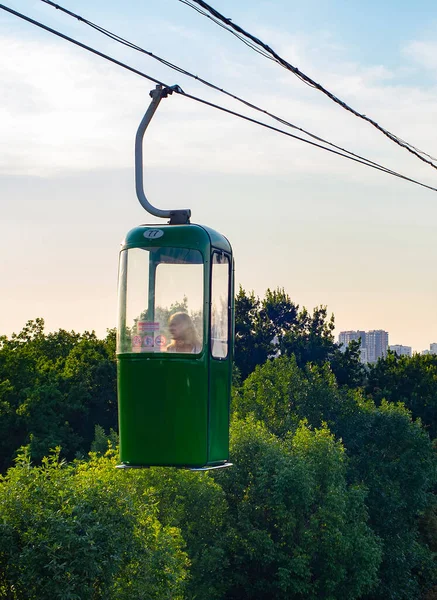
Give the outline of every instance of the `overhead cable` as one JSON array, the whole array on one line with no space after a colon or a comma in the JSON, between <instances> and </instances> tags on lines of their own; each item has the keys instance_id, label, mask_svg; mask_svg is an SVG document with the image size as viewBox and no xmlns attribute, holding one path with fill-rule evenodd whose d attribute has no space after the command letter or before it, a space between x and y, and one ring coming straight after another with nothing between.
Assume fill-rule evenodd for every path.
<instances>
[{"instance_id":1,"label":"overhead cable","mask_svg":"<svg viewBox=\"0 0 437 600\"><path fill-rule=\"evenodd\" d=\"M50 0L40 0L44 3L74 18L96 30L100 33L121 44L146 55L172 69L182 74L194 79L207 86L226 95L250 108L260 112L268 116L284 125L299 131L320 142L355 157L366 161L374 165L381 167L378 163L372 161L316 135L264 109L232 93L227 91L173 63L139 46L87 19Z\"/></svg>"},{"instance_id":2,"label":"overhead cable","mask_svg":"<svg viewBox=\"0 0 437 600\"><path fill-rule=\"evenodd\" d=\"M202 0L178 0L182 3L192 8L204 16L212 20L217 24L229 31L241 40L242 36L256 45L257 50L262 49L269 54L268 58L272 59L286 69L294 74L305 83L320 91L337 104L357 117L368 122L396 144L404 148L421 160L436 169L437 167L432 161L437 161L437 159L417 148L379 125L376 121L357 111L336 96L283 58L270 47L261 40L245 30L231 19L224 16L214 8Z\"/></svg>"},{"instance_id":3,"label":"overhead cable","mask_svg":"<svg viewBox=\"0 0 437 600\"><path fill-rule=\"evenodd\" d=\"M333 149L300 137L291 133L254 119L203 99L184 92L179 86L171 86L101 52L37 21L0 3L0 8L26 21L99 56L146 79L177 93L182 96L232 115L265 128L322 149L334 154L405 180L420 186L437 192L437 188L428 185L380 165L370 162L364 158L356 158L348 154L344 154Z\"/></svg>"}]
</instances>

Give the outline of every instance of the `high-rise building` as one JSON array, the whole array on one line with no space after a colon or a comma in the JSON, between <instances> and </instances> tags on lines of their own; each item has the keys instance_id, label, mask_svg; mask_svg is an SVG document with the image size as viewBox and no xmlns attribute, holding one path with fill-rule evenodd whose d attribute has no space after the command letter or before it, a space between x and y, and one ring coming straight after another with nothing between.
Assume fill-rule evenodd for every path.
<instances>
[{"instance_id":1,"label":"high-rise building","mask_svg":"<svg viewBox=\"0 0 437 600\"><path fill-rule=\"evenodd\" d=\"M388 343L388 332L381 330L374 330L366 332L366 345L368 357L368 362L376 362L379 358L383 358L387 355Z\"/></svg>"},{"instance_id":2,"label":"high-rise building","mask_svg":"<svg viewBox=\"0 0 437 600\"><path fill-rule=\"evenodd\" d=\"M339 344L343 344L342 350L345 351L347 347L351 341L357 341L361 340L360 351L360 359L363 364L368 362L367 358L366 339L366 332L358 330L359 331L345 331L339 333Z\"/></svg>"},{"instance_id":3,"label":"high-rise building","mask_svg":"<svg viewBox=\"0 0 437 600\"><path fill-rule=\"evenodd\" d=\"M361 347L365 346L366 337L366 333L363 331L345 331L339 333L339 340L338 340L340 344L344 344L345 348L352 341L357 341L361 338Z\"/></svg>"},{"instance_id":4,"label":"high-rise building","mask_svg":"<svg viewBox=\"0 0 437 600\"><path fill-rule=\"evenodd\" d=\"M437 354L437 343L431 343L430 346L430 354Z\"/></svg>"},{"instance_id":5,"label":"high-rise building","mask_svg":"<svg viewBox=\"0 0 437 600\"><path fill-rule=\"evenodd\" d=\"M389 347L391 351L396 353L397 355L401 356L403 355L411 357L412 355L412 347L400 345L390 345Z\"/></svg>"},{"instance_id":6,"label":"high-rise building","mask_svg":"<svg viewBox=\"0 0 437 600\"><path fill-rule=\"evenodd\" d=\"M357 340L361 339L361 362L376 362L378 359L386 356L388 347L388 332L381 330L374 330L366 332L358 330L356 331L348 331L340 332L338 340L340 344L344 344L344 350L352 340Z\"/></svg>"}]
</instances>

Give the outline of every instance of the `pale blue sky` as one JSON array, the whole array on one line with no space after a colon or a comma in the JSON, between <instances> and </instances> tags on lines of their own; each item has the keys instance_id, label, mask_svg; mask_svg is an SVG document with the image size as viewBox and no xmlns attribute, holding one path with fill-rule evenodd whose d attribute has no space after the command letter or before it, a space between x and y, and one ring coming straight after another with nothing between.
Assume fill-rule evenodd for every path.
<instances>
[{"instance_id":1,"label":"pale blue sky","mask_svg":"<svg viewBox=\"0 0 437 600\"><path fill-rule=\"evenodd\" d=\"M419 352L436 340L437 194L375 172L178 97L172 97L162 102L145 141L145 186L152 202L163 208L191 207L194 222L204 223L226 234L234 245L238 282L262 296L268 287L282 286L300 306L326 305L336 318L337 330L383 328L390 332L390 343L411 345ZM128 229L140 223L156 221L145 213L136 199L133 178L133 142L152 84L0 11L0 68L1 72L0 133L2 140L0 160L2 310L0 314L0 334L20 330L26 320L43 316L49 329L95 329L100 336L115 324L118 245ZM437 156L437 5L433 2L354 2L215 1L216 8L266 41L292 63L353 106L421 149ZM315 133L435 187L437 173L273 63L252 52L239 41L176 0L144 1L65 1L63 6ZM11 0L6 4L171 84L179 83L184 90L249 114L246 109L145 57L119 46L39 1Z\"/></svg>"}]
</instances>

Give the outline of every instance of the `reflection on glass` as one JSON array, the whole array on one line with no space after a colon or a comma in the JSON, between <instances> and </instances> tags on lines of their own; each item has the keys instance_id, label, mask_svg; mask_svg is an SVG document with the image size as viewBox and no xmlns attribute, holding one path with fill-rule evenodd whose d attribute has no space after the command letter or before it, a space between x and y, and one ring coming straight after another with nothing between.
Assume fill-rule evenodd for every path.
<instances>
[{"instance_id":1,"label":"reflection on glass","mask_svg":"<svg viewBox=\"0 0 437 600\"><path fill-rule=\"evenodd\" d=\"M121 252L119 280L119 332L117 344L117 353L167 352L200 353L203 345L203 259L200 251L183 248L134 248Z\"/></svg>"},{"instance_id":2,"label":"reflection on glass","mask_svg":"<svg viewBox=\"0 0 437 600\"><path fill-rule=\"evenodd\" d=\"M226 358L228 354L229 311L229 259L226 255L215 252L213 255L212 266L211 310L211 348L212 356L216 358Z\"/></svg>"}]
</instances>

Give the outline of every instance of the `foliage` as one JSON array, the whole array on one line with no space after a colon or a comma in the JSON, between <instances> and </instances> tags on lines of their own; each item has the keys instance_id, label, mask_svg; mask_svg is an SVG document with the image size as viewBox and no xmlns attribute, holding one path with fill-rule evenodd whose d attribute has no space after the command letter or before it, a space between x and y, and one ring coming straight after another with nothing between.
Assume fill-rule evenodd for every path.
<instances>
[{"instance_id":1,"label":"foliage","mask_svg":"<svg viewBox=\"0 0 437 600\"><path fill-rule=\"evenodd\" d=\"M263 364L274 351L272 342L274 337L273 329L271 325L267 320L258 297L257 299L252 291L248 296L241 286L235 300L235 349L234 360L243 381L258 364Z\"/></svg>"},{"instance_id":2,"label":"foliage","mask_svg":"<svg viewBox=\"0 0 437 600\"><path fill-rule=\"evenodd\" d=\"M234 420L232 430L232 456L236 466L214 476L225 491L229 505L228 566L226 571L229 584L226 599L280 599L293 598L297 600L358 598L374 584L380 560L379 542L366 523L367 516L364 504L365 491L361 486L351 487L346 484L346 462L343 448L340 442L336 442L325 426L315 431L310 430L305 423L300 423L296 431L284 441L269 433L261 423L250 418L246 421Z\"/></svg>"},{"instance_id":3,"label":"foliage","mask_svg":"<svg viewBox=\"0 0 437 600\"><path fill-rule=\"evenodd\" d=\"M95 425L95 434L94 439L91 445L91 451L95 453L100 455L104 455L108 450L108 448L116 448L119 443L119 437L117 433L111 428L108 435L106 433L104 429L99 425Z\"/></svg>"},{"instance_id":4,"label":"foliage","mask_svg":"<svg viewBox=\"0 0 437 600\"><path fill-rule=\"evenodd\" d=\"M21 454L16 464L1 481L0 494L0 517L2 532L0 539L0 597L6 600L29 600L47 598L54 600L95 600L100 599L117 600L181 598L188 560L182 549L182 540L177 529L161 525L156 517L156 508L152 490L143 489L141 495L133 494L135 478L115 470L115 458L109 454L99 458L94 455L88 462L78 462L68 465L59 460L59 451L44 459L40 467L31 467L28 453Z\"/></svg>"},{"instance_id":5,"label":"foliage","mask_svg":"<svg viewBox=\"0 0 437 600\"><path fill-rule=\"evenodd\" d=\"M79 334L63 330L45 335L43 319L28 322L19 334L13 334L10 339L4 336L0 340L0 472L11 465L14 454L19 447L30 444L31 459L38 462L55 446L62 446L62 456L72 460L77 453L86 455L93 439L95 425L99 424L106 430L117 428L115 344L115 331L110 331L106 340L99 340L94 333Z\"/></svg>"},{"instance_id":6,"label":"foliage","mask_svg":"<svg viewBox=\"0 0 437 600\"><path fill-rule=\"evenodd\" d=\"M165 526L178 527L186 543L186 549L190 562L190 574L186 589L186 598L195 599L221 600L228 585L224 570L228 562L225 542L227 526L227 504L223 490L208 474L168 468L151 468L138 473L138 485L153 489L157 504L157 515L161 523Z\"/></svg>"},{"instance_id":7,"label":"foliage","mask_svg":"<svg viewBox=\"0 0 437 600\"><path fill-rule=\"evenodd\" d=\"M357 386L362 385L364 377L364 368L360 361L359 345L353 344L344 351L334 342L334 316L328 317L326 306L315 307L312 314L305 308L300 309L283 289L267 290L265 297L262 301L252 293L247 294L241 286L235 300L235 362L243 380L254 371L255 367L280 354L284 356L294 356L299 367L304 367L308 362L321 365L328 361L341 385Z\"/></svg>"},{"instance_id":8,"label":"foliage","mask_svg":"<svg viewBox=\"0 0 437 600\"><path fill-rule=\"evenodd\" d=\"M384 399L390 401L403 402L411 412L414 418L419 418L433 439L437 436L437 355L422 355L416 354L411 357L398 355L390 352L387 357L379 360L376 364L371 365L366 390L378 405Z\"/></svg>"},{"instance_id":9,"label":"foliage","mask_svg":"<svg viewBox=\"0 0 437 600\"><path fill-rule=\"evenodd\" d=\"M433 503L432 490L436 480L436 456L429 439L418 422L413 422L409 413L402 405L383 402L379 407L364 398L359 392L339 387L328 367L307 366L305 371L299 369L294 358L281 357L258 368L246 381L234 400L236 414L243 418L251 414L265 423L269 430L285 439L289 430L295 430L300 419L307 418L312 427L320 427L325 421L338 440L342 439L349 457L348 480L354 484L367 486L368 494L366 500L372 529L382 539L383 557L378 588L372 592L371 598L413 599L419 595L417 574L427 571L431 578L429 547L420 540L418 527L420 515Z\"/></svg>"},{"instance_id":10,"label":"foliage","mask_svg":"<svg viewBox=\"0 0 437 600\"><path fill-rule=\"evenodd\" d=\"M333 331L334 329L334 318L332 314L328 321L327 308L324 306L314 308L312 316L305 307L299 312L297 322L295 326L285 333L279 347L282 355L294 355L298 365L302 367L309 362L322 364L328 360L335 351L336 347L334 341Z\"/></svg>"},{"instance_id":11,"label":"foliage","mask_svg":"<svg viewBox=\"0 0 437 600\"><path fill-rule=\"evenodd\" d=\"M342 386L346 386L354 388L363 386L367 376L367 369L361 361L361 339L357 341L353 340L344 348L340 345L335 351L329 361L330 367L336 378L338 384Z\"/></svg>"},{"instance_id":12,"label":"foliage","mask_svg":"<svg viewBox=\"0 0 437 600\"><path fill-rule=\"evenodd\" d=\"M236 299L236 361L233 372L234 381L231 456L234 467L209 474L162 468L116 471L113 447L117 444L115 330L110 330L105 340L98 340L94 333L59 332L44 334L44 320L29 321L20 333L0 339L0 469L8 468L18 447L27 444L27 450L0 481L0 598L7 600L129 598L240 600L255 598L406 600L436 598L437 509L435 501L437 441L433 448L427 432L436 435L437 357L398 357L392 354L369 368L367 388L361 391L365 374L356 342L343 349L333 342L333 321L322 306L310 313L294 304L284 290L268 291L262 300L240 289ZM63 448L45 458L56 445ZM170 310L184 309L183 302Z\"/></svg>"}]
</instances>

